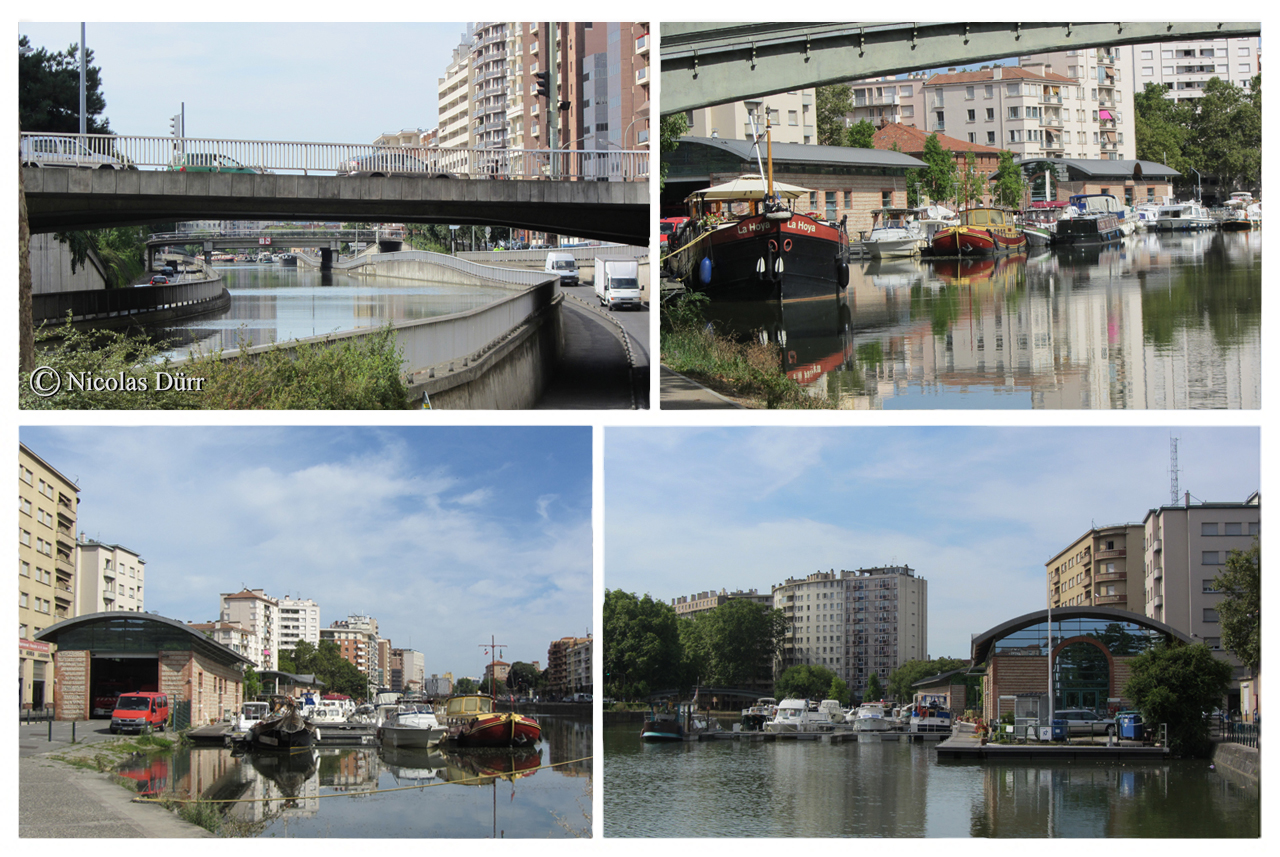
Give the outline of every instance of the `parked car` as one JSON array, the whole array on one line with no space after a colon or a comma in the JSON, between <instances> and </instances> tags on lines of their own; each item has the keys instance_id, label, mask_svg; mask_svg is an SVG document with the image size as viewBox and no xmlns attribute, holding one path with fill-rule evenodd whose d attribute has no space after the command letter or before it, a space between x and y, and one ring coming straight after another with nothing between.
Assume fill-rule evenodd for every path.
<instances>
[{"instance_id":1,"label":"parked car","mask_svg":"<svg viewBox=\"0 0 1280 857\"><path fill-rule=\"evenodd\" d=\"M155 274L150 279L150 285L162 285L169 284L169 280L167 276L162 274Z\"/></svg>"},{"instance_id":2,"label":"parked car","mask_svg":"<svg viewBox=\"0 0 1280 857\"><path fill-rule=\"evenodd\" d=\"M116 706L111 716L110 733L115 734L124 730L136 730L140 732L145 728L156 730L164 730L171 713L167 694L148 691L121 694L116 701Z\"/></svg>"},{"instance_id":3,"label":"parked car","mask_svg":"<svg viewBox=\"0 0 1280 857\"><path fill-rule=\"evenodd\" d=\"M1101 735L1116 735L1116 721L1112 718L1105 718L1093 711L1084 709L1059 710L1054 713L1054 720L1065 720L1068 734Z\"/></svg>"},{"instance_id":4,"label":"parked car","mask_svg":"<svg viewBox=\"0 0 1280 857\"><path fill-rule=\"evenodd\" d=\"M444 172L433 172L426 160L410 151L402 151L394 149L386 149L362 157L356 158L343 164L343 174L349 176L385 177L390 176L411 176L441 178L456 177Z\"/></svg>"},{"instance_id":5,"label":"parked car","mask_svg":"<svg viewBox=\"0 0 1280 857\"><path fill-rule=\"evenodd\" d=\"M213 153L188 153L178 156L167 168L171 171L194 172L216 172L262 174L269 172L263 168L246 166L231 158L224 155Z\"/></svg>"},{"instance_id":6,"label":"parked car","mask_svg":"<svg viewBox=\"0 0 1280 857\"><path fill-rule=\"evenodd\" d=\"M675 232L686 223L690 222L690 218L685 216L662 218L660 221L660 247L665 247L668 242L668 237Z\"/></svg>"},{"instance_id":7,"label":"parked car","mask_svg":"<svg viewBox=\"0 0 1280 857\"><path fill-rule=\"evenodd\" d=\"M108 169L125 169L125 164L115 156L94 152L83 142L72 137L20 137L20 158L23 166L42 167L62 167Z\"/></svg>"}]
</instances>

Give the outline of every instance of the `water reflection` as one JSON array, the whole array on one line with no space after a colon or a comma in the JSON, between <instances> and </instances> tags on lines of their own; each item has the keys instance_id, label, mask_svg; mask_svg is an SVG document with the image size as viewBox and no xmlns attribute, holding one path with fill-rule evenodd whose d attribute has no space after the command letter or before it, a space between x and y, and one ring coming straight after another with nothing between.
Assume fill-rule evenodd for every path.
<instances>
[{"instance_id":1,"label":"water reflection","mask_svg":"<svg viewBox=\"0 0 1280 857\"><path fill-rule=\"evenodd\" d=\"M117 770L142 794L173 799L223 801L217 809L243 835L402 837L565 836L571 832L555 820L580 818L591 770L591 721L542 716L543 739L537 747L518 751L446 749L415 750L368 747L321 747L290 753L240 753L221 747L184 747L170 753L134 757ZM547 768L557 758L573 764ZM362 797L354 801L331 796L340 794ZM505 790L502 801L496 800L499 787Z\"/></svg>"},{"instance_id":2,"label":"water reflection","mask_svg":"<svg viewBox=\"0 0 1280 857\"><path fill-rule=\"evenodd\" d=\"M865 260L852 270L847 300L809 307L717 306L711 313L717 327L781 344L788 374L847 408L877 409L896 408L1260 408L1261 381L1261 232L1146 233L1115 244L1044 249L993 259L918 259Z\"/></svg>"},{"instance_id":3,"label":"water reflection","mask_svg":"<svg viewBox=\"0 0 1280 857\"><path fill-rule=\"evenodd\" d=\"M234 348L243 345L258 345L354 329L384 326L387 322L425 319L475 308L510 295L511 291L493 286L471 286L374 277L357 277L337 272L270 266L240 266L218 269L231 296L231 306L226 312L202 316L155 330L156 335L170 340L174 353L185 353L195 345L204 350Z\"/></svg>"}]
</instances>

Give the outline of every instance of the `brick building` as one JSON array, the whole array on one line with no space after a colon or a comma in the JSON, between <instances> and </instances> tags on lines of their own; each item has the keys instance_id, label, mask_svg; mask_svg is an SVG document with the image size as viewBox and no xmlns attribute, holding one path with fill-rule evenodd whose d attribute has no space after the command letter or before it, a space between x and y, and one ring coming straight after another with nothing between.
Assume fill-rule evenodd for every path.
<instances>
[{"instance_id":1,"label":"brick building","mask_svg":"<svg viewBox=\"0 0 1280 857\"><path fill-rule=\"evenodd\" d=\"M226 712L237 710L242 701L243 668L254 661L214 641L187 624L156 615L113 611L86 615L61 622L42 631L35 639L56 645L53 697L58 720L89 720L92 699L116 693L149 690L169 695L177 726L212 724Z\"/></svg>"},{"instance_id":2,"label":"brick building","mask_svg":"<svg viewBox=\"0 0 1280 857\"><path fill-rule=\"evenodd\" d=\"M564 637L551 643L548 652L547 683L550 693L563 695L573 692L573 649L577 646L590 642L590 638Z\"/></svg>"},{"instance_id":3,"label":"brick building","mask_svg":"<svg viewBox=\"0 0 1280 857\"><path fill-rule=\"evenodd\" d=\"M924 161L906 154L886 150L779 143L771 146L774 180L808 189L810 197L796 200L796 210L816 213L825 219L837 222L846 217L849 234L856 239L859 232L871 230L874 210L886 207L905 207L907 200L906 170L925 167ZM661 200L664 213L684 213L683 200L695 191L735 179L745 174L759 175L754 147L747 141L685 136L675 151L662 155L669 172Z\"/></svg>"}]
</instances>

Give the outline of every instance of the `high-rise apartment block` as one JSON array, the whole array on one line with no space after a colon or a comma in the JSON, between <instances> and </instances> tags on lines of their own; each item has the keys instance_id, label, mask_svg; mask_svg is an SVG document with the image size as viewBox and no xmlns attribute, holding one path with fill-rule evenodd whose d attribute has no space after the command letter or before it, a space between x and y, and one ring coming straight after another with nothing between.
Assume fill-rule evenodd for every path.
<instances>
[{"instance_id":1,"label":"high-rise apartment block","mask_svg":"<svg viewBox=\"0 0 1280 857\"><path fill-rule=\"evenodd\" d=\"M19 455L19 655L20 706L40 708L53 699L53 670L51 644L33 639L36 634L56 622L76 616L77 562L76 537L79 487L20 442Z\"/></svg>"},{"instance_id":2,"label":"high-rise apartment block","mask_svg":"<svg viewBox=\"0 0 1280 857\"><path fill-rule=\"evenodd\" d=\"M1245 89L1250 89L1253 77L1261 73L1261 46L1259 37L1182 41L1126 46L1114 49L1123 57L1130 71L1131 89L1136 92L1143 91L1147 83L1155 83L1165 88L1167 98L1178 101L1194 100L1202 96L1205 85L1213 76Z\"/></svg>"},{"instance_id":3,"label":"high-rise apartment block","mask_svg":"<svg viewBox=\"0 0 1280 857\"><path fill-rule=\"evenodd\" d=\"M581 685L583 678L581 667L583 660L588 664L587 685L590 686L590 651L591 637L564 637L551 643L548 652L547 682L551 692L563 695L573 692Z\"/></svg>"},{"instance_id":4,"label":"high-rise apartment block","mask_svg":"<svg viewBox=\"0 0 1280 857\"><path fill-rule=\"evenodd\" d=\"M317 647L320 640L320 611L318 603L311 599L297 599L286 597L279 600L278 607L280 631L280 649L289 651L293 650L299 641L305 641Z\"/></svg>"},{"instance_id":5,"label":"high-rise apartment block","mask_svg":"<svg viewBox=\"0 0 1280 857\"><path fill-rule=\"evenodd\" d=\"M122 546L103 543L82 537L77 544L78 559L77 615L116 610L144 612L145 561L139 554Z\"/></svg>"},{"instance_id":6,"label":"high-rise apartment block","mask_svg":"<svg viewBox=\"0 0 1280 857\"><path fill-rule=\"evenodd\" d=\"M774 606L782 610L790 626L778 664L779 672L795 664L824 665L845 681L855 695L862 693L873 673L884 686L889 674L907 660L927 659L927 582L906 565L880 568L818 572L801 579L791 578L773 587Z\"/></svg>"},{"instance_id":7,"label":"high-rise apartment block","mask_svg":"<svg viewBox=\"0 0 1280 857\"><path fill-rule=\"evenodd\" d=\"M688 135L696 137L748 140L753 140L753 127L763 141L767 121L770 127L770 139L775 143L817 144L815 89L811 88L776 94L689 111L687 115L689 126Z\"/></svg>"},{"instance_id":8,"label":"high-rise apartment block","mask_svg":"<svg viewBox=\"0 0 1280 857\"><path fill-rule=\"evenodd\" d=\"M258 670L277 670L280 638L279 601L265 595L264 589L246 589L236 593L224 593L220 595L220 621L226 623L237 623L254 637L261 648L245 655L253 660Z\"/></svg>"},{"instance_id":9,"label":"high-rise apartment block","mask_svg":"<svg viewBox=\"0 0 1280 857\"><path fill-rule=\"evenodd\" d=\"M401 648L390 648L388 665L387 684L393 692L418 691L424 690L425 668L425 658L422 652Z\"/></svg>"},{"instance_id":10,"label":"high-rise apartment block","mask_svg":"<svg viewBox=\"0 0 1280 857\"><path fill-rule=\"evenodd\" d=\"M1139 524L1120 524L1091 529L1046 563L1048 602L1050 608L1077 606L1098 606L1143 613L1144 570L1140 547L1143 543L1143 526Z\"/></svg>"},{"instance_id":11,"label":"high-rise apartment block","mask_svg":"<svg viewBox=\"0 0 1280 857\"><path fill-rule=\"evenodd\" d=\"M1181 505L1163 506L1149 511L1144 521L1144 599L1133 610L1169 625L1217 649L1221 649L1221 632L1216 608L1224 595L1214 587L1214 578L1223 571L1231 550L1248 550L1260 536L1260 494L1254 493L1243 502L1211 502L1192 504L1189 492Z\"/></svg>"},{"instance_id":12,"label":"high-rise apartment block","mask_svg":"<svg viewBox=\"0 0 1280 857\"><path fill-rule=\"evenodd\" d=\"M378 624L375 618L361 614L352 614L347 619L334 621L329 628L321 629L319 638L333 642L338 646L340 655L376 682L381 682L382 670L379 654Z\"/></svg>"}]
</instances>

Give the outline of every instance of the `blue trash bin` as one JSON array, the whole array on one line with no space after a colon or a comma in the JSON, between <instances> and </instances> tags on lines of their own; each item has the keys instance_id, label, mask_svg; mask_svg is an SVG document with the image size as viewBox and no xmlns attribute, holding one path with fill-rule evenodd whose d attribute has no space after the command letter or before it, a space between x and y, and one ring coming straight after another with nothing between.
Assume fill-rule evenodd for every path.
<instances>
[{"instance_id":1,"label":"blue trash bin","mask_svg":"<svg viewBox=\"0 0 1280 857\"><path fill-rule=\"evenodd\" d=\"M1067 740L1067 722L1063 719L1056 719L1051 721L1052 735L1052 740L1057 741L1063 741Z\"/></svg>"},{"instance_id":2,"label":"blue trash bin","mask_svg":"<svg viewBox=\"0 0 1280 857\"><path fill-rule=\"evenodd\" d=\"M1134 714L1120 715L1119 722L1119 727L1120 737L1129 740L1143 740L1144 734L1143 725L1141 721L1140 715Z\"/></svg>"}]
</instances>

